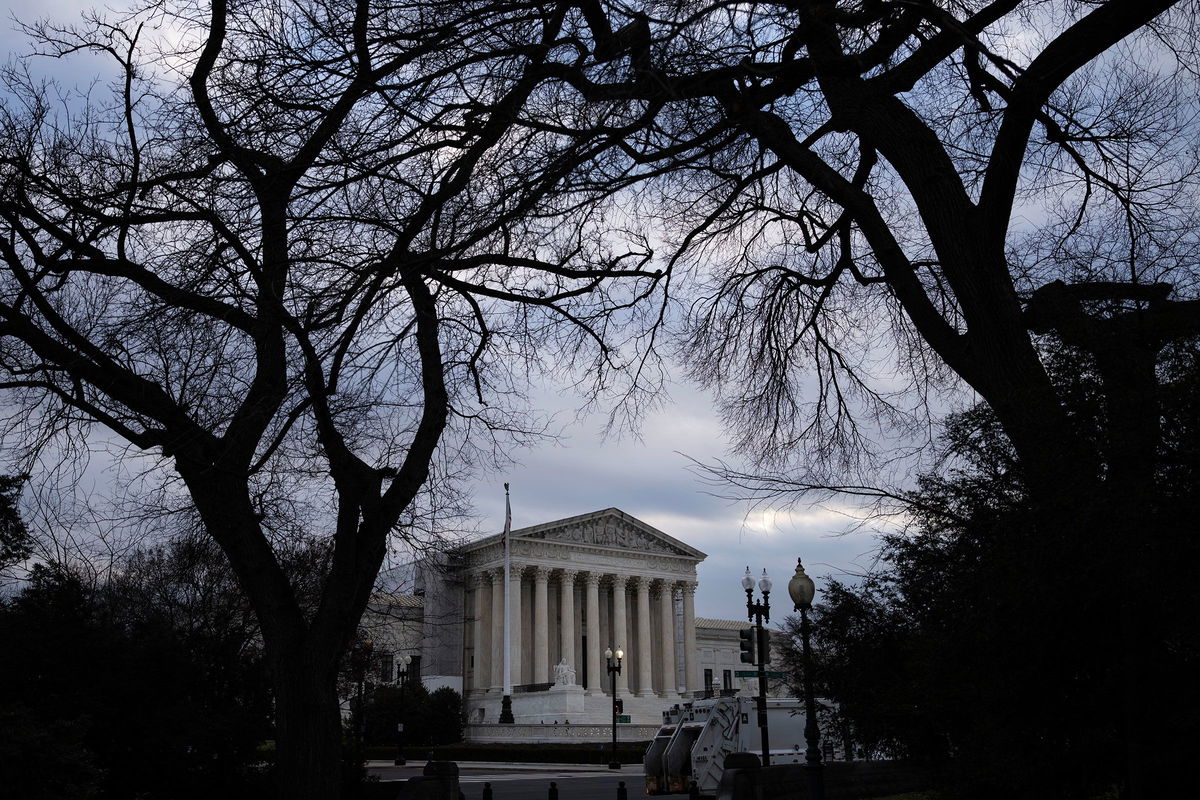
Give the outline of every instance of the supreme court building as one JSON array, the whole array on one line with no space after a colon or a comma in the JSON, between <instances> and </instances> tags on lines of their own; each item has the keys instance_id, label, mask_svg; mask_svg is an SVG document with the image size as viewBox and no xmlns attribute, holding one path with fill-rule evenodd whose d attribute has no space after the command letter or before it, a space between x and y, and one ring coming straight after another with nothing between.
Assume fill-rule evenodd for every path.
<instances>
[{"instance_id":1,"label":"supreme court building","mask_svg":"<svg viewBox=\"0 0 1200 800\"><path fill-rule=\"evenodd\" d=\"M695 618L696 567L706 554L617 509L608 509L511 531L509 593L504 593L504 552L501 534L486 537L418 565L415 593L425 607L420 649L426 684L452 685L463 693L469 741L605 740L610 733L612 690L604 649L624 650L621 674L616 677L615 690L630 718L621 738L651 738L665 708L714 688L714 669L737 660L737 623ZM510 642L513 724L499 725L503 684L504 608L511 603ZM728 692L731 669L718 670L723 677ZM696 645L699 629L704 652Z\"/></svg>"}]
</instances>

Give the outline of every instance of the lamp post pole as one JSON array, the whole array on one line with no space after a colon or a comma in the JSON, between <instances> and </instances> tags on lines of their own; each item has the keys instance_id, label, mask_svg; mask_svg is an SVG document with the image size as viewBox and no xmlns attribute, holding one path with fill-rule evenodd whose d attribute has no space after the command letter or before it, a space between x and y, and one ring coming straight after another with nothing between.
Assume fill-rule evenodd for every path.
<instances>
[{"instance_id":1,"label":"lamp post pole","mask_svg":"<svg viewBox=\"0 0 1200 800\"><path fill-rule=\"evenodd\" d=\"M366 675L371 663L373 655L373 641L369 638L356 641L352 647L349 657L352 676L357 683L356 701L353 718L355 735L355 746L360 757L365 751L366 714L365 709L365 689Z\"/></svg>"},{"instance_id":2,"label":"lamp post pole","mask_svg":"<svg viewBox=\"0 0 1200 800\"><path fill-rule=\"evenodd\" d=\"M806 574L799 558L795 573L789 582L788 588L796 609L801 613L801 635L803 666L803 679L806 702L805 738L807 746L805 758L809 800L824 800L823 768L822 757L819 745L819 729L817 724L815 699L812 682L812 664L809 639L810 625L807 613L815 596L815 584Z\"/></svg>"},{"instance_id":3,"label":"lamp post pole","mask_svg":"<svg viewBox=\"0 0 1200 800\"><path fill-rule=\"evenodd\" d=\"M404 725L403 721L404 705L404 692L409 672L409 665L412 660L411 655L406 654L397 660L397 680L399 684L399 720L397 724L397 753L393 765L400 766L406 765L404 754Z\"/></svg>"},{"instance_id":4,"label":"lamp post pole","mask_svg":"<svg viewBox=\"0 0 1200 800\"><path fill-rule=\"evenodd\" d=\"M607 671L610 677L610 683L612 706L612 744L611 759L609 769L620 769L621 765L617 757L617 717L618 709L616 693L616 676L621 673L621 664L623 657L623 651L619 648L614 652L611 647L605 650L605 655L607 662Z\"/></svg>"},{"instance_id":5,"label":"lamp post pole","mask_svg":"<svg viewBox=\"0 0 1200 800\"><path fill-rule=\"evenodd\" d=\"M762 748L762 766L770 766L770 754L767 711L766 707L767 685L766 667L767 657L767 639L763 625L764 619L769 622L769 595L773 584L765 569L758 585L762 594L762 602L753 601L754 580L747 565L745 574L742 579L742 586L746 593L748 618L755 626L757 657L758 687L757 709Z\"/></svg>"}]
</instances>

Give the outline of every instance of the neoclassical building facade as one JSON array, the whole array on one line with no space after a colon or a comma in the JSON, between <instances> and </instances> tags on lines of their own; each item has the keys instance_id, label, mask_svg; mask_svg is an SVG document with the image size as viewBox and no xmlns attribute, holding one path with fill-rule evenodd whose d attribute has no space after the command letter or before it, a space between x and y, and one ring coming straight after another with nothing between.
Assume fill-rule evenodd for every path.
<instances>
[{"instance_id":1,"label":"neoclassical building facade","mask_svg":"<svg viewBox=\"0 0 1200 800\"><path fill-rule=\"evenodd\" d=\"M512 531L508 602L512 602L510 645L512 683L533 686L552 682L554 666L564 661L574 670L577 684L590 694L606 693L610 690L603 652L608 647L624 649L625 657L615 687L621 696L677 698L680 692L700 689L696 657L694 599L697 566L705 554L618 510L606 510ZM493 536L462 548L467 589L467 649L465 685L468 695L499 692L503 684L504 554L500 536ZM676 654L675 640L682 639L682 653Z\"/></svg>"},{"instance_id":2,"label":"neoclassical building facade","mask_svg":"<svg viewBox=\"0 0 1200 800\"><path fill-rule=\"evenodd\" d=\"M694 605L697 566L706 554L617 509L608 509L511 531L508 594L504 589L504 546L499 533L462 546L438 562L426 564L415 579L427 614L423 640L427 675L458 675L466 706L469 739L513 738L523 725L569 725L571 738L591 738L588 728L609 723L613 688L603 652L609 647L625 651L615 689L633 728L658 725L663 708L703 690ZM506 603L510 604L510 658L513 710L518 728L497 729L504 683L503 630ZM608 733L607 727L593 731L599 739ZM564 727L555 738L569 735Z\"/></svg>"}]
</instances>

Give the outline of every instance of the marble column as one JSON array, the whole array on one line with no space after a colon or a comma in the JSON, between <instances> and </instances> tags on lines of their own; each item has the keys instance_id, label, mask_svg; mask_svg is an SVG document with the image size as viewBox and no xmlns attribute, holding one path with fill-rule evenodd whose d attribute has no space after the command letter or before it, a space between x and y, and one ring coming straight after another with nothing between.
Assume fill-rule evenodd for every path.
<instances>
[{"instance_id":1,"label":"marble column","mask_svg":"<svg viewBox=\"0 0 1200 800\"><path fill-rule=\"evenodd\" d=\"M511 603L511 613L509 614L510 636L509 658L510 662L510 678L513 686L522 684L522 615L521 611L522 583L522 575L526 565L511 564L508 602Z\"/></svg>"},{"instance_id":2,"label":"marble column","mask_svg":"<svg viewBox=\"0 0 1200 800\"><path fill-rule=\"evenodd\" d=\"M546 567L540 566L534 569L534 595L533 599L534 625L532 640L532 683L548 683L549 666L548 582L550 570Z\"/></svg>"},{"instance_id":3,"label":"marble column","mask_svg":"<svg viewBox=\"0 0 1200 800\"><path fill-rule=\"evenodd\" d=\"M662 697L671 697L677 694L678 688L675 655L674 585L666 580L660 582L659 588L661 633L660 637L661 669L660 683Z\"/></svg>"},{"instance_id":4,"label":"marble column","mask_svg":"<svg viewBox=\"0 0 1200 800\"><path fill-rule=\"evenodd\" d=\"M485 618L485 591L490 591L490 586L482 573L475 573L471 577L474 594L473 614L474 618L472 643L474 660L472 675L471 686L477 693L484 692L490 684L490 645L487 634Z\"/></svg>"},{"instance_id":5,"label":"marble column","mask_svg":"<svg viewBox=\"0 0 1200 800\"><path fill-rule=\"evenodd\" d=\"M625 651L625 658L622 664L622 670L616 680L616 690L618 695L628 695L628 678L630 667L629 641L628 637L626 612L626 592L627 576L619 575L612 575L613 610L612 629L613 642L611 644L614 652L618 649Z\"/></svg>"},{"instance_id":6,"label":"marble column","mask_svg":"<svg viewBox=\"0 0 1200 800\"><path fill-rule=\"evenodd\" d=\"M637 644L635 652L637 659L638 674L637 695L641 697L653 695L652 651L653 643L651 632L649 601L651 579L643 576L634 579L637 597L636 621L637 629Z\"/></svg>"},{"instance_id":7,"label":"marble column","mask_svg":"<svg viewBox=\"0 0 1200 800\"><path fill-rule=\"evenodd\" d=\"M686 692L691 693L702 689L699 673L699 659L696 647L696 632L694 602L694 596L697 584L693 582L684 582L682 586L684 639L685 685Z\"/></svg>"},{"instance_id":8,"label":"marble column","mask_svg":"<svg viewBox=\"0 0 1200 800\"><path fill-rule=\"evenodd\" d=\"M491 591L492 601L490 650L491 656L491 687L494 692L503 692L503 623L504 617L503 568L488 571L488 576L491 581Z\"/></svg>"},{"instance_id":9,"label":"marble column","mask_svg":"<svg viewBox=\"0 0 1200 800\"><path fill-rule=\"evenodd\" d=\"M579 665L574 663L575 638L574 615L574 588L576 572L572 570L563 570L560 574L560 645L561 658L565 659L568 665L577 670L577 683L579 683L580 674Z\"/></svg>"},{"instance_id":10,"label":"marble column","mask_svg":"<svg viewBox=\"0 0 1200 800\"><path fill-rule=\"evenodd\" d=\"M602 673L601 654L605 646L601 641L599 591L602 574L593 571L588 573L586 579L586 625L588 644L585 656L587 660L587 694L603 694L605 683Z\"/></svg>"}]
</instances>

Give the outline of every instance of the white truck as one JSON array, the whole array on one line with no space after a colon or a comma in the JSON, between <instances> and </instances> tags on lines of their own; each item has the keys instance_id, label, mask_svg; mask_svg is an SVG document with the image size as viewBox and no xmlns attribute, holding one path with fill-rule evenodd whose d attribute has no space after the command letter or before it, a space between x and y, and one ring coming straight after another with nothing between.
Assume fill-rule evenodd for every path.
<instances>
[{"instance_id":1,"label":"white truck","mask_svg":"<svg viewBox=\"0 0 1200 800\"><path fill-rule=\"evenodd\" d=\"M701 794L715 795L723 773L725 757L732 752L762 752L755 699L746 697L721 697L693 701L664 712L664 723L647 750L643 760L646 794L678 793L687 792L690 781L695 780ZM768 698L766 702L771 764L803 763L805 746L804 733L805 715L802 701L795 698Z\"/></svg>"}]
</instances>

